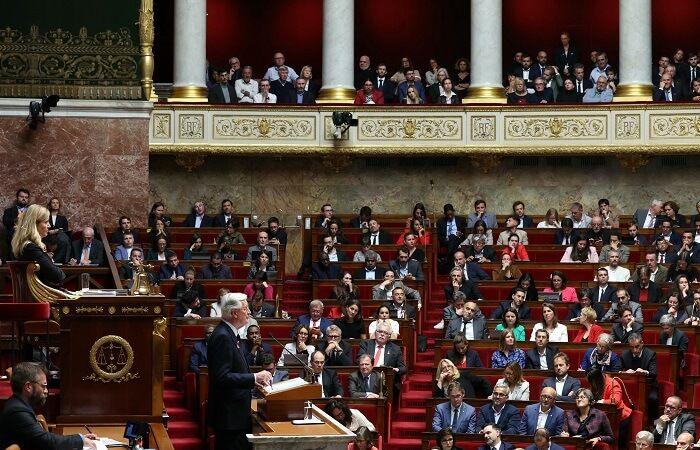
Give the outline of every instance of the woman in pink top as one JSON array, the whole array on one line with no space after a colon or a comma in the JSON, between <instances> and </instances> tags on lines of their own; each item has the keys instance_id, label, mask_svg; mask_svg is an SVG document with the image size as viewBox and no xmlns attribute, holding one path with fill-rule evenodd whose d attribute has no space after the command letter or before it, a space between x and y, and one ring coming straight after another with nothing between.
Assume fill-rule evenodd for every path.
<instances>
[{"instance_id":1,"label":"woman in pink top","mask_svg":"<svg viewBox=\"0 0 700 450\"><path fill-rule=\"evenodd\" d=\"M267 272L263 271L260 271L255 274L253 281L245 286L244 292L247 296L249 301L253 298L254 294L258 291L262 291L264 296L265 300L274 300L274 289L268 282Z\"/></svg>"},{"instance_id":2,"label":"woman in pink top","mask_svg":"<svg viewBox=\"0 0 700 450\"><path fill-rule=\"evenodd\" d=\"M577 241L575 246L568 246L560 262L565 263L599 263L599 256L595 247L588 245L588 241L581 236Z\"/></svg>"},{"instance_id":3,"label":"woman in pink top","mask_svg":"<svg viewBox=\"0 0 700 450\"><path fill-rule=\"evenodd\" d=\"M567 287L567 278L563 272L556 270L550 274L550 287L544 289L543 292L548 293L559 293L561 301L566 302L578 302L578 298L575 289L571 287Z\"/></svg>"}]
</instances>

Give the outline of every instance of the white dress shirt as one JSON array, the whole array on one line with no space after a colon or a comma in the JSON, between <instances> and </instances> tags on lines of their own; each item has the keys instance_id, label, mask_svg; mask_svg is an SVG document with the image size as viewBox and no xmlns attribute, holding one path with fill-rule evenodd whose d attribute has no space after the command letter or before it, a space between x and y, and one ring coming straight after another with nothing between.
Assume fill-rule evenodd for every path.
<instances>
[{"instance_id":1,"label":"white dress shirt","mask_svg":"<svg viewBox=\"0 0 700 450\"><path fill-rule=\"evenodd\" d=\"M255 93L253 97L253 102L257 104L260 103L277 103L277 98L275 94L269 93L268 92L267 101L264 101L263 97L261 93Z\"/></svg>"},{"instance_id":2,"label":"white dress shirt","mask_svg":"<svg viewBox=\"0 0 700 450\"><path fill-rule=\"evenodd\" d=\"M279 79L278 68L275 66L271 66L273 67L268 68L263 78L270 81L274 81ZM298 75L292 67L286 66L288 68L289 74L288 78L293 82L298 78Z\"/></svg>"},{"instance_id":3,"label":"white dress shirt","mask_svg":"<svg viewBox=\"0 0 700 450\"><path fill-rule=\"evenodd\" d=\"M239 101L239 103L254 103L254 95L258 93L258 82L252 78L247 84L243 79L237 79L234 84L234 88ZM248 95L244 94L243 91L247 91Z\"/></svg>"}]
</instances>

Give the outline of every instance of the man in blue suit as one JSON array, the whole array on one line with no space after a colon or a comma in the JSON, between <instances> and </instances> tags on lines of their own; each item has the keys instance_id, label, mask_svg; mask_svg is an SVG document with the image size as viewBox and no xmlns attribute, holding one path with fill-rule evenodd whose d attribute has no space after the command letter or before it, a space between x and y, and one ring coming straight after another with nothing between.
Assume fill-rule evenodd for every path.
<instances>
[{"instance_id":1,"label":"man in blue suit","mask_svg":"<svg viewBox=\"0 0 700 450\"><path fill-rule=\"evenodd\" d=\"M564 411L555 405L556 399L556 389L549 387L542 388L539 404L528 405L525 409L520 424L520 434L533 435L538 428L544 428L552 435L558 435L563 431L564 417ZM540 415L543 415L544 422L543 424L540 419ZM546 419L544 419L544 414L546 414Z\"/></svg>"},{"instance_id":2,"label":"man in blue suit","mask_svg":"<svg viewBox=\"0 0 700 450\"><path fill-rule=\"evenodd\" d=\"M479 429L482 429L489 424L496 424L504 434L517 434L521 418L520 414L517 408L508 402L508 397L510 389L506 383L499 383L494 387L492 395L492 402L481 407L479 415L478 424ZM497 412L499 416L497 421L495 416Z\"/></svg>"},{"instance_id":3,"label":"man in blue suit","mask_svg":"<svg viewBox=\"0 0 700 450\"><path fill-rule=\"evenodd\" d=\"M433 431L437 432L444 428L451 427L454 433L477 433L477 427L476 412L475 408L463 402L464 394L464 390L458 382L452 382L448 387L450 401L436 405L432 425Z\"/></svg>"},{"instance_id":4,"label":"man in blue suit","mask_svg":"<svg viewBox=\"0 0 700 450\"><path fill-rule=\"evenodd\" d=\"M485 440L485 444L480 445L477 450L514 450L515 448L513 444L503 441L501 438L502 433L506 435L506 431L501 429L498 425L492 423L485 426L481 431Z\"/></svg>"},{"instance_id":5,"label":"man in blue suit","mask_svg":"<svg viewBox=\"0 0 700 450\"><path fill-rule=\"evenodd\" d=\"M544 428L539 428L535 431L534 438L534 443L527 447L526 450L564 450L564 448L555 443L551 442L551 436L549 432Z\"/></svg>"},{"instance_id":6,"label":"man in blue suit","mask_svg":"<svg viewBox=\"0 0 700 450\"><path fill-rule=\"evenodd\" d=\"M568 375L568 371L570 367L570 359L565 353L561 352L555 355L553 359L555 377L551 377L544 380L541 387L550 387L555 389L557 395L556 398L557 401L573 401L575 396L575 392L582 386L579 380Z\"/></svg>"},{"instance_id":7,"label":"man in blue suit","mask_svg":"<svg viewBox=\"0 0 700 450\"><path fill-rule=\"evenodd\" d=\"M308 328L312 340L316 340L324 337L327 329L332 323L327 317L322 317L324 309L323 303L319 300L314 300L310 303L309 314L306 314L299 316L290 333L290 337L293 337L293 332L299 325L303 325Z\"/></svg>"}]
</instances>

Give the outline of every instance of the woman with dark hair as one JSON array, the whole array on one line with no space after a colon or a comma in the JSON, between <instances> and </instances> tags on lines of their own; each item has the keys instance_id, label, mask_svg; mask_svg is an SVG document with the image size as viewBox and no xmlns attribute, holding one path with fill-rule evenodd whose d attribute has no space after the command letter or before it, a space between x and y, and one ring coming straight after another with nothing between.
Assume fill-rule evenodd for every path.
<instances>
[{"instance_id":1,"label":"woman with dark hair","mask_svg":"<svg viewBox=\"0 0 700 450\"><path fill-rule=\"evenodd\" d=\"M428 219L427 210L422 202L419 202L414 205L411 218L407 219L407 227L411 220L424 220Z\"/></svg>"},{"instance_id":2,"label":"woman with dark hair","mask_svg":"<svg viewBox=\"0 0 700 450\"><path fill-rule=\"evenodd\" d=\"M239 220L236 217L228 221L225 226L224 231L219 234L216 241L217 245L217 249L224 257L224 259L231 260L235 259L234 245L239 244L246 244L245 240L240 232L237 231L240 226Z\"/></svg>"},{"instance_id":3,"label":"woman with dark hair","mask_svg":"<svg viewBox=\"0 0 700 450\"><path fill-rule=\"evenodd\" d=\"M557 103L581 103L581 97L577 91L576 93L574 82L568 78L563 81L563 89L559 91L556 99Z\"/></svg>"},{"instance_id":4,"label":"woman with dark hair","mask_svg":"<svg viewBox=\"0 0 700 450\"><path fill-rule=\"evenodd\" d=\"M666 220L670 221L673 228L684 227L686 222L684 215L678 213L680 206L674 201L667 201L662 205L663 215L658 216L656 220L655 227L661 226L662 222Z\"/></svg>"},{"instance_id":5,"label":"woman with dark hair","mask_svg":"<svg viewBox=\"0 0 700 450\"><path fill-rule=\"evenodd\" d=\"M257 258L252 264L248 274L247 279L254 279L255 275L259 272L277 272L274 264L271 260L271 254L265 251L260 251Z\"/></svg>"},{"instance_id":6,"label":"woman with dark hair","mask_svg":"<svg viewBox=\"0 0 700 450\"><path fill-rule=\"evenodd\" d=\"M587 445L595 447L600 442L613 446L614 438L608 417L605 413L595 408L595 398L589 389L581 388L576 391L575 396L576 407L572 410L567 410L565 413L564 427L561 436L565 437L574 436L579 436L587 441Z\"/></svg>"},{"instance_id":7,"label":"woman with dark hair","mask_svg":"<svg viewBox=\"0 0 700 450\"><path fill-rule=\"evenodd\" d=\"M618 443L622 445L628 442L630 419L632 412L632 408L626 403L629 399L626 388L623 381L618 377L614 377L607 373L602 372L599 368L593 368L588 371L586 376L589 383L591 391L596 402L611 404L615 405L620 419L618 435Z\"/></svg>"},{"instance_id":8,"label":"woman with dark hair","mask_svg":"<svg viewBox=\"0 0 700 450\"><path fill-rule=\"evenodd\" d=\"M684 306L686 305L689 299L689 282L693 282L697 281L696 269L689 264L687 252L681 252L681 254L676 262L668 269L668 281L674 282L674 288L680 293L682 298L679 298Z\"/></svg>"},{"instance_id":9,"label":"woman with dark hair","mask_svg":"<svg viewBox=\"0 0 700 450\"><path fill-rule=\"evenodd\" d=\"M525 328L520 322L518 311L514 308L509 308L503 313L502 323L498 324L495 328L496 331L502 331L507 330L512 331L515 337L516 341L525 341Z\"/></svg>"},{"instance_id":10,"label":"woman with dark hair","mask_svg":"<svg viewBox=\"0 0 700 450\"><path fill-rule=\"evenodd\" d=\"M396 339L399 337L400 327L399 323L395 320L390 318L390 311L387 305L383 304L378 307L376 315L377 319L369 324L368 329L369 339L374 339L377 326L381 323L385 324L390 328L391 332L390 339Z\"/></svg>"},{"instance_id":11,"label":"woman with dark hair","mask_svg":"<svg viewBox=\"0 0 700 450\"><path fill-rule=\"evenodd\" d=\"M534 278L529 272L525 272L519 277L518 282L516 287L520 287L524 289L526 293L525 301L538 301L538 293L535 282Z\"/></svg>"},{"instance_id":12,"label":"woman with dark hair","mask_svg":"<svg viewBox=\"0 0 700 450\"><path fill-rule=\"evenodd\" d=\"M514 361L507 364L503 372L503 378L497 380L496 385L504 383L508 385L510 390L508 398L511 400L530 401L530 387L529 382L524 379L523 376L522 368L519 363Z\"/></svg>"},{"instance_id":13,"label":"woman with dark hair","mask_svg":"<svg viewBox=\"0 0 700 450\"><path fill-rule=\"evenodd\" d=\"M477 352L470 349L469 340L462 333L458 333L453 340L453 348L445 354L445 358L450 360L459 369L464 369L472 367L482 368L483 365Z\"/></svg>"},{"instance_id":14,"label":"woman with dark hair","mask_svg":"<svg viewBox=\"0 0 700 450\"><path fill-rule=\"evenodd\" d=\"M155 243L154 248L149 249L147 253L146 260L153 261L166 261L167 254L169 251L169 242L167 238L162 236L157 239Z\"/></svg>"},{"instance_id":15,"label":"woman with dark hair","mask_svg":"<svg viewBox=\"0 0 700 450\"><path fill-rule=\"evenodd\" d=\"M684 323L690 325L696 326L700 325L700 290L696 289L693 293L693 303L685 308L686 315L687 317Z\"/></svg>"},{"instance_id":16,"label":"woman with dark hair","mask_svg":"<svg viewBox=\"0 0 700 450\"><path fill-rule=\"evenodd\" d=\"M676 321L676 323L684 323L688 317L685 308L681 307L679 298L680 294L677 292L672 292L666 301L665 305L659 307L652 318L652 322L659 323L661 318L665 315L671 315Z\"/></svg>"},{"instance_id":17,"label":"woman with dark hair","mask_svg":"<svg viewBox=\"0 0 700 450\"><path fill-rule=\"evenodd\" d=\"M562 302L578 302L577 293L573 287L567 287L567 277L562 271L556 270L550 274L550 287L545 288L542 292L549 293L558 293Z\"/></svg>"},{"instance_id":18,"label":"woman with dark hair","mask_svg":"<svg viewBox=\"0 0 700 450\"><path fill-rule=\"evenodd\" d=\"M375 431L375 428L371 422L358 410L349 408L342 400L335 398L331 398L324 408L324 411L347 428L354 432L358 432L361 428L365 428L371 431Z\"/></svg>"},{"instance_id":19,"label":"woman with dark hair","mask_svg":"<svg viewBox=\"0 0 700 450\"><path fill-rule=\"evenodd\" d=\"M274 287L268 284L268 277L266 271L259 271L255 273L252 283L247 284L244 289L243 293L247 295L249 301L252 299L256 292L262 291L265 300L274 300Z\"/></svg>"},{"instance_id":20,"label":"woman with dark hair","mask_svg":"<svg viewBox=\"0 0 700 450\"><path fill-rule=\"evenodd\" d=\"M338 280L338 284L334 287L330 295L330 299L337 299L340 306L344 306L351 299L359 300L359 291L357 287L353 282L353 275L348 271L344 271L341 279Z\"/></svg>"},{"instance_id":21,"label":"woman with dark hair","mask_svg":"<svg viewBox=\"0 0 700 450\"><path fill-rule=\"evenodd\" d=\"M470 69L469 64L466 58L459 58L456 62L454 66L454 73L452 77L450 77L454 82L454 90L456 91L460 98L463 98L466 94L470 86L471 81L470 78Z\"/></svg>"},{"instance_id":22,"label":"woman with dark hair","mask_svg":"<svg viewBox=\"0 0 700 450\"><path fill-rule=\"evenodd\" d=\"M420 245L425 246L430 243L430 233L425 230L422 219L412 218L414 219L409 219L407 226L397 240L396 245L405 245L405 238L407 234L413 234L416 240Z\"/></svg>"},{"instance_id":23,"label":"woman with dark hair","mask_svg":"<svg viewBox=\"0 0 700 450\"><path fill-rule=\"evenodd\" d=\"M520 243L520 238L517 234L513 233L508 237L508 243L501 251L502 254L510 254L512 261L530 261L529 256L526 249L524 245Z\"/></svg>"},{"instance_id":24,"label":"woman with dark hair","mask_svg":"<svg viewBox=\"0 0 700 450\"><path fill-rule=\"evenodd\" d=\"M360 426L355 432L355 438L353 442L348 443L347 450L377 450L377 447L374 446L372 442L372 436L370 430L364 426Z\"/></svg>"},{"instance_id":25,"label":"woman with dark hair","mask_svg":"<svg viewBox=\"0 0 700 450\"><path fill-rule=\"evenodd\" d=\"M475 236L481 235L486 237L486 245L493 245L493 235L492 230L488 228L486 222L480 219L474 222L472 231L460 245L461 246L466 246L473 245L473 240Z\"/></svg>"},{"instance_id":26,"label":"woman with dark hair","mask_svg":"<svg viewBox=\"0 0 700 450\"><path fill-rule=\"evenodd\" d=\"M535 341L538 330L544 330L548 332L549 336L549 342L568 342L568 330L566 325L559 323L556 314L554 306L552 303L546 302L542 304L542 321L535 324L531 334L530 341Z\"/></svg>"},{"instance_id":27,"label":"woman with dark hair","mask_svg":"<svg viewBox=\"0 0 700 450\"><path fill-rule=\"evenodd\" d=\"M421 263L425 262L425 258L426 258L424 249L418 247L418 242L422 245L429 244L430 235L422 229L422 226L418 220L414 220L414 224L419 224L420 230L423 234L422 235L423 241L419 241L420 237L417 237L416 232L410 232L406 233L400 237L401 243L396 244L402 246L408 251L409 259L413 259Z\"/></svg>"},{"instance_id":28,"label":"woman with dark hair","mask_svg":"<svg viewBox=\"0 0 700 450\"><path fill-rule=\"evenodd\" d=\"M498 280L505 281L509 281L518 278L522 276L520 269L516 266L512 264L512 259L510 254L502 254L501 257L501 268L496 270L492 270L492 278L494 281Z\"/></svg>"},{"instance_id":29,"label":"woman with dark hair","mask_svg":"<svg viewBox=\"0 0 700 450\"><path fill-rule=\"evenodd\" d=\"M461 448L454 445L455 440L454 435L452 429L448 427L449 428L444 428L439 431L436 438L437 445L434 449L441 450L461 450Z\"/></svg>"},{"instance_id":30,"label":"woman with dark hair","mask_svg":"<svg viewBox=\"0 0 700 450\"><path fill-rule=\"evenodd\" d=\"M315 350L314 346L310 345L310 335L309 330L305 325L301 324L293 329L293 341L285 345L276 366L284 366L284 358L285 354L291 355L294 354L301 358L300 359L308 364L310 363L311 356Z\"/></svg>"},{"instance_id":31,"label":"woman with dark hair","mask_svg":"<svg viewBox=\"0 0 700 450\"><path fill-rule=\"evenodd\" d=\"M365 339L366 335L364 331L364 327L362 315L362 308L360 302L356 299L349 299L346 303L343 309L343 314L340 318L336 319L333 323L340 328L344 339Z\"/></svg>"},{"instance_id":32,"label":"woman with dark hair","mask_svg":"<svg viewBox=\"0 0 700 450\"><path fill-rule=\"evenodd\" d=\"M47 209L49 210L50 216L49 222L50 226L49 235L54 234L61 232L66 233L70 233L68 222L66 216L62 215L61 212L62 203L58 197L52 197L47 205Z\"/></svg>"},{"instance_id":33,"label":"woman with dark hair","mask_svg":"<svg viewBox=\"0 0 700 450\"><path fill-rule=\"evenodd\" d=\"M497 350L493 352L491 360L491 368L505 368L509 363L514 362L518 363L522 369L525 367L525 352L517 347L515 336L512 330L504 330L501 334L499 341L499 345Z\"/></svg>"},{"instance_id":34,"label":"woman with dark hair","mask_svg":"<svg viewBox=\"0 0 700 450\"><path fill-rule=\"evenodd\" d=\"M168 236L167 227L162 219L159 218L154 220L154 226L150 230L148 234L149 236L149 241L152 246L156 246L158 239L162 238L169 239Z\"/></svg>"},{"instance_id":35,"label":"woman with dark hair","mask_svg":"<svg viewBox=\"0 0 700 450\"><path fill-rule=\"evenodd\" d=\"M333 240L333 244L347 244L348 242L347 238L345 237L339 224L336 220L331 220L328 225L327 230L327 236L330 236Z\"/></svg>"},{"instance_id":36,"label":"woman with dark hair","mask_svg":"<svg viewBox=\"0 0 700 450\"><path fill-rule=\"evenodd\" d=\"M575 245L566 248L565 252L560 261L562 263L599 263L599 257L596 248L593 246L589 246L588 240L584 237L579 237Z\"/></svg>"},{"instance_id":37,"label":"woman with dark hair","mask_svg":"<svg viewBox=\"0 0 700 450\"><path fill-rule=\"evenodd\" d=\"M208 255L209 253L204 245L201 236L196 233L191 236L189 247L184 250L184 255L183 260L191 260L193 255Z\"/></svg>"},{"instance_id":38,"label":"woman with dark hair","mask_svg":"<svg viewBox=\"0 0 700 450\"><path fill-rule=\"evenodd\" d=\"M165 215L166 208L163 202L157 202L152 205L151 211L148 218L148 227L152 228L156 226L156 219L161 220L166 227L170 227L172 224L172 219Z\"/></svg>"}]
</instances>

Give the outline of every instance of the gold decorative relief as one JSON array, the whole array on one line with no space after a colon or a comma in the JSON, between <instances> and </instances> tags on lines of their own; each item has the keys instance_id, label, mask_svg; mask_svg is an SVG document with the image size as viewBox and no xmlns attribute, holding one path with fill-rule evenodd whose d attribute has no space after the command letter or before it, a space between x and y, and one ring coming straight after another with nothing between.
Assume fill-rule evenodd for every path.
<instances>
[{"instance_id":1,"label":"gold decorative relief","mask_svg":"<svg viewBox=\"0 0 700 450\"><path fill-rule=\"evenodd\" d=\"M116 312L116 307L114 306L110 306L108 309L108 313L111 315L115 314Z\"/></svg>"},{"instance_id":2,"label":"gold decorative relief","mask_svg":"<svg viewBox=\"0 0 700 450\"><path fill-rule=\"evenodd\" d=\"M179 139L203 139L204 135L204 114L181 114L179 117Z\"/></svg>"},{"instance_id":3,"label":"gold decorative relief","mask_svg":"<svg viewBox=\"0 0 700 450\"><path fill-rule=\"evenodd\" d=\"M204 156L196 154L186 153L177 154L175 159L175 163L179 166L185 169L189 172L191 172L195 169L203 165L205 160Z\"/></svg>"},{"instance_id":4,"label":"gold decorative relief","mask_svg":"<svg viewBox=\"0 0 700 450\"><path fill-rule=\"evenodd\" d=\"M330 141L345 141L349 140L349 127L344 130L340 138L335 138L334 134L336 130L336 126L333 124L331 115L324 117L324 139Z\"/></svg>"},{"instance_id":5,"label":"gold decorative relief","mask_svg":"<svg viewBox=\"0 0 700 450\"><path fill-rule=\"evenodd\" d=\"M79 306L75 308L75 313L78 314L96 314L105 312L103 307L94 306L90 307L86 306Z\"/></svg>"},{"instance_id":6,"label":"gold decorative relief","mask_svg":"<svg viewBox=\"0 0 700 450\"><path fill-rule=\"evenodd\" d=\"M297 139L309 139L314 137L314 123L315 119L311 117L291 118L274 116L270 117L260 117L252 116L246 117L213 115L213 130L214 138L274 138Z\"/></svg>"},{"instance_id":7,"label":"gold decorative relief","mask_svg":"<svg viewBox=\"0 0 700 450\"><path fill-rule=\"evenodd\" d=\"M363 140L394 139L445 139L454 138L459 139L461 136L461 118L436 118L426 117L424 118L360 118L359 132L358 139Z\"/></svg>"},{"instance_id":8,"label":"gold decorative relief","mask_svg":"<svg viewBox=\"0 0 700 450\"><path fill-rule=\"evenodd\" d=\"M339 173L348 167L352 164L352 158L347 155L334 155L330 156L326 156L321 159L322 164L326 167L335 171L335 173Z\"/></svg>"},{"instance_id":9,"label":"gold decorative relief","mask_svg":"<svg viewBox=\"0 0 700 450\"><path fill-rule=\"evenodd\" d=\"M153 137L156 139L171 139L171 114L157 114L153 114Z\"/></svg>"},{"instance_id":10,"label":"gold decorative relief","mask_svg":"<svg viewBox=\"0 0 700 450\"><path fill-rule=\"evenodd\" d=\"M162 339L164 339L164 335L167 325L167 319L165 318L161 318L157 319L154 319L154 326L152 334Z\"/></svg>"},{"instance_id":11,"label":"gold decorative relief","mask_svg":"<svg viewBox=\"0 0 700 450\"><path fill-rule=\"evenodd\" d=\"M641 115L637 114L619 114L615 116L615 122L616 138L621 140L630 139L637 140L641 138L641 133L640 129L641 121Z\"/></svg>"},{"instance_id":12,"label":"gold decorative relief","mask_svg":"<svg viewBox=\"0 0 700 450\"><path fill-rule=\"evenodd\" d=\"M148 314L150 311L148 307L144 306L138 307L134 307L122 306L121 309L122 314L128 313L129 314Z\"/></svg>"},{"instance_id":13,"label":"gold decorative relief","mask_svg":"<svg viewBox=\"0 0 700 450\"><path fill-rule=\"evenodd\" d=\"M481 170L484 174L488 174L497 168L500 164L502 157L495 155L474 155L469 157L473 166Z\"/></svg>"},{"instance_id":14,"label":"gold decorative relief","mask_svg":"<svg viewBox=\"0 0 700 450\"><path fill-rule=\"evenodd\" d=\"M617 157L620 164L623 168L629 169L632 173L636 173L638 169L648 164L650 160L650 155L646 154L618 154Z\"/></svg>"},{"instance_id":15,"label":"gold decorative relief","mask_svg":"<svg viewBox=\"0 0 700 450\"><path fill-rule=\"evenodd\" d=\"M549 118L543 117L515 116L505 117L506 139L531 139L535 138L568 139L605 139L607 136L607 120L605 116L582 117L576 117L562 116Z\"/></svg>"},{"instance_id":16,"label":"gold decorative relief","mask_svg":"<svg viewBox=\"0 0 700 450\"><path fill-rule=\"evenodd\" d=\"M496 138L495 129L496 131L496 120L495 116L471 116L471 141L494 141Z\"/></svg>"},{"instance_id":17,"label":"gold decorative relief","mask_svg":"<svg viewBox=\"0 0 700 450\"><path fill-rule=\"evenodd\" d=\"M120 336L114 335L107 335L100 338L93 344L89 353L89 362L92 369L93 373L82 378L85 381L99 381L105 383L113 382L118 383L124 382L141 377L138 373L134 374L130 373L132 367L134 362L134 352L132 347L127 340Z\"/></svg>"},{"instance_id":18,"label":"gold decorative relief","mask_svg":"<svg viewBox=\"0 0 700 450\"><path fill-rule=\"evenodd\" d=\"M700 115L660 115L652 114L650 117L650 130L651 138L692 138L700 136Z\"/></svg>"}]
</instances>

